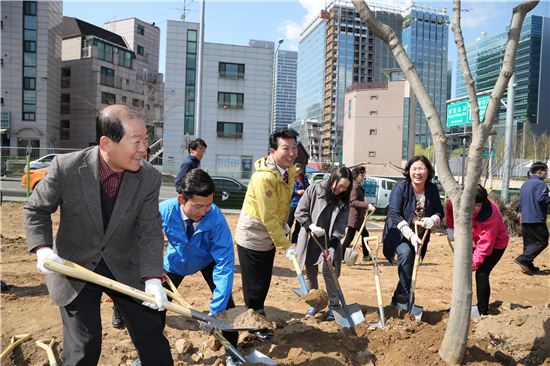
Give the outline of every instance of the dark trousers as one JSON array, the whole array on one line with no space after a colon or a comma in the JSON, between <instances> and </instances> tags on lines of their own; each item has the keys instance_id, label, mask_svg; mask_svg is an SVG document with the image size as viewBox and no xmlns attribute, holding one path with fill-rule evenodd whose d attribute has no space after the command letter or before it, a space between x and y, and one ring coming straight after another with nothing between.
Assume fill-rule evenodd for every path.
<instances>
[{"instance_id":1,"label":"dark trousers","mask_svg":"<svg viewBox=\"0 0 550 366\"><path fill-rule=\"evenodd\" d=\"M517 260L523 263L532 264L534 260L548 245L549 233L546 223L524 223L522 226L522 234L524 246L523 254L516 258Z\"/></svg>"},{"instance_id":2,"label":"dark trousers","mask_svg":"<svg viewBox=\"0 0 550 366\"><path fill-rule=\"evenodd\" d=\"M130 297L94 284L87 283L83 289L71 303L60 308L63 325L63 345L64 365L70 366L75 365L97 365L101 354L102 336L102 330L100 310L101 297L103 292L107 293L122 313L127 329L141 361L144 366L164 366L173 364L169 343L163 334L163 326L160 313L143 305ZM102 259L93 272L114 280L113 274Z\"/></svg>"},{"instance_id":3,"label":"dark trousers","mask_svg":"<svg viewBox=\"0 0 550 366\"><path fill-rule=\"evenodd\" d=\"M301 228L301 224L297 221L295 220L295 216L294 216L296 209L296 207L291 207L289 213L289 215L287 221L288 226L292 229L292 226L295 222L295 227L292 233L291 239L291 243L296 244L298 238L299 232Z\"/></svg>"},{"instance_id":4,"label":"dark trousers","mask_svg":"<svg viewBox=\"0 0 550 366\"><path fill-rule=\"evenodd\" d=\"M241 272L244 300L247 307L256 311L264 311L264 305L269 289L272 276L273 265L276 251L275 248L268 251L257 251L245 248L237 244L237 248Z\"/></svg>"},{"instance_id":5,"label":"dark trousers","mask_svg":"<svg viewBox=\"0 0 550 366\"><path fill-rule=\"evenodd\" d=\"M400 296L408 302L410 297L410 289L414 264L415 256L414 248L408 242L403 242L396 247L396 251L398 262L398 269L399 281L392 297L392 304L396 305L398 301L398 296Z\"/></svg>"},{"instance_id":6,"label":"dark trousers","mask_svg":"<svg viewBox=\"0 0 550 366\"><path fill-rule=\"evenodd\" d=\"M491 255L485 258L484 262L479 266L475 273L476 283L477 306L480 314L484 315L488 315L488 310L490 294L490 286L489 277L492 270L499 261L504 253L505 249L494 249Z\"/></svg>"},{"instance_id":7,"label":"dark trousers","mask_svg":"<svg viewBox=\"0 0 550 366\"><path fill-rule=\"evenodd\" d=\"M212 293L216 287L213 280L213 271L215 266L215 262L212 263L202 269L201 273L203 277L207 283ZM230 343L236 347L238 342L238 332L222 332L222 334ZM180 275L168 272L166 274L177 288L183 280L185 276ZM235 304L231 295L225 310L235 308ZM165 323L166 313L164 310L161 315L164 326ZM164 282L163 286L168 289L170 289L169 285Z\"/></svg>"},{"instance_id":8,"label":"dark trousers","mask_svg":"<svg viewBox=\"0 0 550 366\"><path fill-rule=\"evenodd\" d=\"M342 257L345 253L346 248L350 247L356 234L358 230L352 227L348 227L346 236L342 245ZM364 228L361 234L361 245L364 259L365 258L371 255L370 254L368 250L363 241L363 238L368 237L369 233L367 229L365 228Z\"/></svg>"}]
</instances>

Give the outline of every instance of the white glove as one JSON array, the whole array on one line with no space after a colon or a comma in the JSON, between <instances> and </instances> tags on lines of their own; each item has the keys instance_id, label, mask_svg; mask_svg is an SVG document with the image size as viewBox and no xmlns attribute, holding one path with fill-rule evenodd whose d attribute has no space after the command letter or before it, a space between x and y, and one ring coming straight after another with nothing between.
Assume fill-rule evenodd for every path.
<instances>
[{"instance_id":1,"label":"white glove","mask_svg":"<svg viewBox=\"0 0 550 366\"><path fill-rule=\"evenodd\" d=\"M286 222L284 226L284 231L285 235L288 235L289 234L291 229L289 225Z\"/></svg>"},{"instance_id":2,"label":"white glove","mask_svg":"<svg viewBox=\"0 0 550 366\"><path fill-rule=\"evenodd\" d=\"M433 215L430 217L425 217L420 220L422 226L426 229L430 230L432 229L440 223L440 219L438 215Z\"/></svg>"},{"instance_id":3,"label":"white glove","mask_svg":"<svg viewBox=\"0 0 550 366\"><path fill-rule=\"evenodd\" d=\"M57 254L53 252L52 248L48 247L43 247L36 250L37 260L37 269L41 272L45 274L53 274L54 272L45 268L43 263L48 260L51 260L60 264L64 264L64 260L57 255Z\"/></svg>"},{"instance_id":4,"label":"white glove","mask_svg":"<svg viewBox=\"0 0 550 366\"><path fill-rule=\"evenodd\" d=\"M309 227L309 228L314 235L318 237L324 236L325 234L325 230L317 225L311 224Z\"/></svg>"},{"instance_id":5,"label":"white glove","mask_svg":"<svg viewBox=\"0 0 550 366\"><path fill-rule=\"evenodd\" d=\"M144 302L141 304L155 310L162 311L164 310L163 306L164 302L167 302L167 296L165 291L161 284L161 280L156 278L145 280L145 291L146 293L154 296L155 302L153 303Z\"/></svg>"},{"instance_id":6,"label":"white glove","mask_svg":"<svg viewBox=\"0 0 550 366\"><path fill-rule=\"evenodd\" d=\"M448 238L450 241L454 241L454 230L449 228L446 230Z\"/></svg>"},{"instance_id":7,"label":"white glove","mask_svg":"<svg viewBox=\"0 0 550 366\"><path fill-rule=\"evenodd\" d=\"M410 239L409 239L415 250L415 254L418 254L418 248L422 243L421 239L415 234L413 234Z\"/></svg>"},{"instance_id":8,"label":"white glove","mask_svg":"<svg viewBox=\"0 0 550 366\"><path fill-rule=\"evenodd\" d=\"M375 206L370 203L369 202L367 210L370 211L375 211Z\"/></svg>"},{"instance_id":9,"label":"white glove","mask_svg":"<svg viewBox=\"0 0 550 366\"><path fill-rule=\"evenodd\" d=\"M319 264L326 260L326 262L330 263L333 261L335 250L334 248L330 247L326 252L322 252L316 264L318 265Z\"/></svg>"},{"instance_id":10,"label":"white glove","mask_svg":"<svg viewBox=\"0 0 550 366\"><path fill-rule=\"evenodd\" d=\"M285 255L288 259L292 260L292 257L295 256L296 256L296 252L295 245L292 245L286 250Z\"/></svg>"}]
</instances>

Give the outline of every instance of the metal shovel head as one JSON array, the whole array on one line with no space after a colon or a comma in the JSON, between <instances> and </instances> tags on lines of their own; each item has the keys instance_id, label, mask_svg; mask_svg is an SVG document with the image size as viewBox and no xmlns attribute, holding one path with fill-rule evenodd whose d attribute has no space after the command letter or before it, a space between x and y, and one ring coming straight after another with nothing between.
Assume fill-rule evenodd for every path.
<instances>
[{"instance_id":1,"label":"metal shovel head","mask_svg":"<svg viewBox=\"0 0 550 366\"><path fill-rule=\"evenodd\" d=\"M476 320L480 318L481 317L477 305L472 305L471 310L471 318L472 320Z\"/></svg>"},{"instance_id":2,"label":"metal shovel head","mask_svg":"<svg viewBox=\"0 0 550 366\"><path fill-rule=\"evenodd\" d=\"M415 319L421 321L422 319L423 312L423 308L422 306L414 305L413 303L412 310L411 308L409 312L408 306L407 304L397 303L397 308L401 309L410 313Z\"/></svg>"},{"instance_id":3,"label":"metal shovel head","mask_svg":"<svg viewBox=\"0 0 550 366\"><path fill-rule=\"evenodd\" d=\"M346 248L344 255L344 263L345 261L346 265L351 266L355 264L357 260L358 256L358 253L355 251L349 248Z\"/></svg>"},{"instance_id":4,"label":"metal shovel head","mask_svg":"<svg viewBox=\"0 0 550 366\"><path fill-rule=\"evenodd\" d=\"M248 354L245 358L248 363L257 364L257 363L267 365L277 365L277 363L272 359L260 352L255 349Z\"/></svg>"},{"instance_id":5,"label":"metal shovel head","mask_svg":"<svg viewBox=\"0 0 550 366\"><path fill-rule=\"evenodd\" d=\"M355 326L361 323L365 320L364 316L358 304L348 304L347 307L350 313L353 324L350 324L346 315L344 308L332 309L333 313L336 323L343 327L350 328Z\"/></svg>"},{"instance_id":6,"label":"metal shovel head","mask_svg":"<svg viewBox=\"0 0 550 366\"><path fill-rule=\"evenodd\" d=\"M302 289L298 288L291 288L292 291L299 297L300 297L307 294L307 292L304 292Z\"/></svg>"}]
</instances>

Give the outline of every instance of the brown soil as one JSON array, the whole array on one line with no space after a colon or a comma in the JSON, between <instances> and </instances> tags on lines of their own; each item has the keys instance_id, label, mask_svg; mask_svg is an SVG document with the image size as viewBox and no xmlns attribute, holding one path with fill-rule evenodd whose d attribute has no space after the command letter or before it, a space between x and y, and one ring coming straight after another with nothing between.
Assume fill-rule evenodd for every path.
<instances>
[{"instance_id":1,"label":"brown soil","mask_svg":"<svg viewBox=\"0 0 550 366\"><path fill-rule=\"evenodd\" d=\"M306 294L301 296L300 299L310 306L313 307L319 311L324 310L328 305L328 295L325 290L319 289L312 289Z\"/></svg>"},{"instance_id":2,"label":"brown soil","mask_svg":"<svg viewBox=\"0 0 550 366\"><path fill-rule=\"evenodd\" d=\"M416 292L416 302L424 307L424 321L420 322L388 305L397 280L397 270L384 260L380 261L383 300L385 305L386 326L382 329L369 327L367 323L379 321L372 265L359 264L343 267L340 283L348 303L359 303L366 319L353 332L325 319L326 311L314 318L304 318L307 307L290 289L298 284L292 265L280 251L276 257L272 283L266 304L267 319L276 336L264 344L248 332L240 332L239 350L245 354L255 349L267 355L282 365L444 365L437 353L447 325L451 298L452 270L452 256L444 236L434 235L427 256L419 270ZM550 249L543 252L535 262L541 269L539 275L527 276L512 261L522 250L521 238L512 238L509 247L491 275L492 289L490 315L471 323L465 361L469 365L550 365ZM5 202L1 208L1 278L12 287L0 296L1 326L0 349L5 349L13 335L31 333L33 338L19 346L1 365L47 365L47 353L34 344L35 340L56 338L59 343L55 348L58 354L62 353L62 330L59 312L48 297L43 276L36 269L35 257L27 252L23 223L22 204ZM168 313L166 334L171 344L175 365L217 365L222 364L224 349L213 346L212 338L198 329L198 322ZM104 302L101 308L103 323L103 346L100 365L129 365L137 355L126 330L111 328L112 303ZM196 309L207 312L210 292L201 274L185 277L179 289L187 301ZM240 268L237 262L233 293L237 306L243 304ZM228 222L233 230L239 217L227 214ZM372 230L372 236L381 234Z\"/></svg>"}]
</instances>

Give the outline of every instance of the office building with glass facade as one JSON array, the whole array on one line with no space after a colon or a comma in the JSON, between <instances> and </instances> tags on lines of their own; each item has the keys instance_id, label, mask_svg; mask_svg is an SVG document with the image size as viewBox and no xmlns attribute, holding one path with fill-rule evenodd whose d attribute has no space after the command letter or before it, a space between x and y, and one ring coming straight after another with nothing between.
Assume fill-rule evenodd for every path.
<instances>
[{"instance_id":1,"label":"office building with glass facade","mask_svg":"<svg viewBox=\"0 0 550 366\"><path fill-rule=\"evenodd\" d=\"M447 75L448 65L448 30L449 18L445 9L437 9L425 6L413 5L406 9L403 15L403 27L402 40L404 48L415 67L428 92L441 119L441 124L446 125L446 107L447 93L450 86ZM415 144L419 144L425 147L431 145L431 133L426 119L419 105L416 106L416 115ZM403 159L408 159L405 146L409 143L404 140Z\"/></svg>"},{"instance_id":2,"label":"office building with glass facade","mask_svg":"<svg viewBox=\"0 0 550 366\"><path fill-rule=\"evenodd\" d=\"M285 128L296 119L296 89L297 55L297 51L278 50L275 59L273 75L274 75L273 114L273 124L274 128Z\"/></svg>"},{"instance_id":3,"label":"office building with glass facade","mask_svg":"<svg viewBox=\"0 0 550 366\"><path fill-rule=\"evenodd\" d=\"M548 67L550 63L550 18L534 15L529 15L525 18L520 35L520 40L516 55L515 78L514 117L514 131L522 130L524 123L529 122L534 134L550 133L550 79L550 71ZM491 36L484 33L474 41L466 44L466 49L468 56L471 73L476 83L477 92L488 91L492 90L501 70L505 48L508 37L508 28L502 32ZM460 65L456 66L456 98L467 95L467 91ZM506 116L506 109L501 104L498 115L498 133L502 134ZM506 92L501 100L506 101Z\"/></svg>"}]
</instances>

